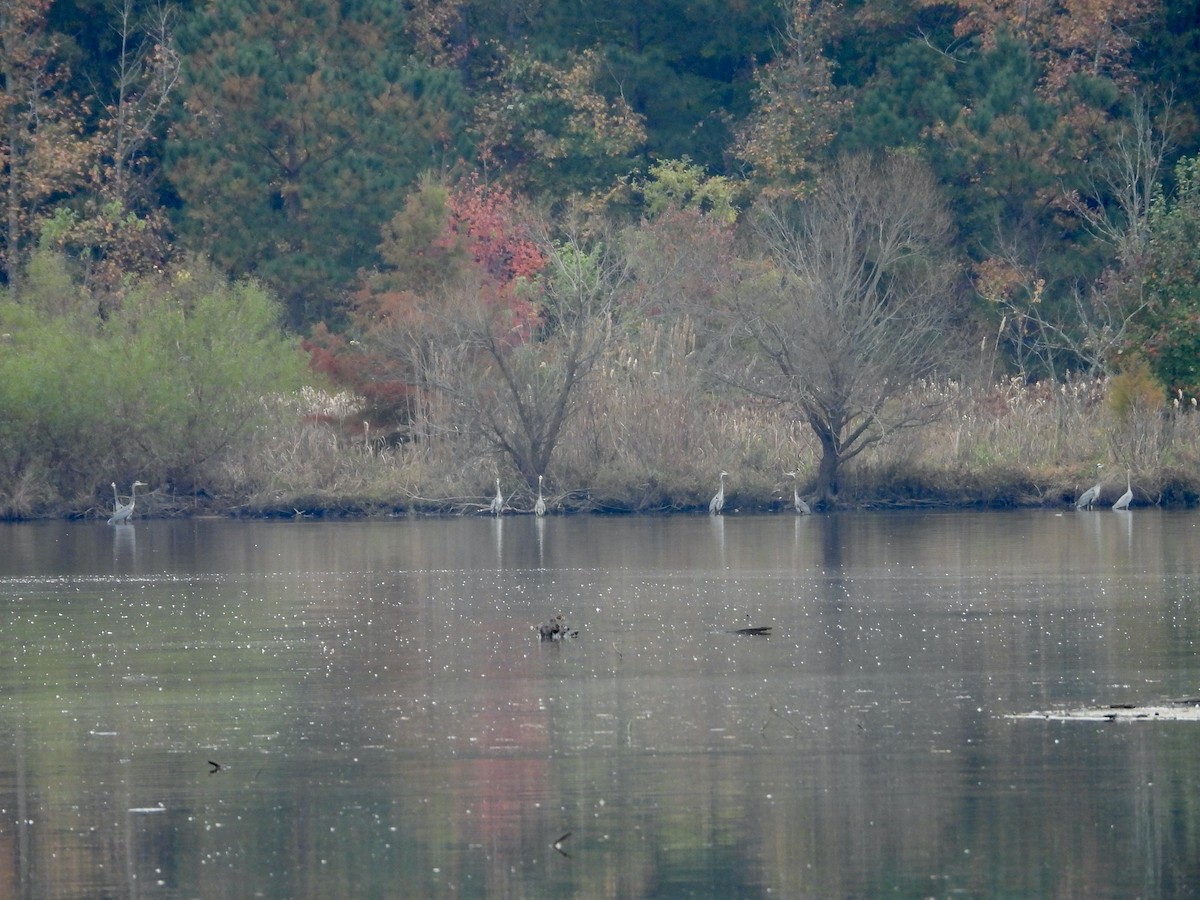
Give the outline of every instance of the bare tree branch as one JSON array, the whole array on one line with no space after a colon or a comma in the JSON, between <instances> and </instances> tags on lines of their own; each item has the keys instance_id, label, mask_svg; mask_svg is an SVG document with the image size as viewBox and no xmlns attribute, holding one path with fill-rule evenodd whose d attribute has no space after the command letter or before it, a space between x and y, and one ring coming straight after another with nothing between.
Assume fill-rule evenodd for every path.
<instances>
[{"instance_id":1,"label":"bare tree branch","mask_svg":"<svg viewBox=\"0 0 1200 900\"><path fill-rule=\"evenodd\" d=\"M759 271L742 284L733 305L734 340L749 358L729 380L752 392L795 405L813 429L824 449L816 483L816 502L826 505L836 502L838 467L892 430L928 424L941 410L929 401L911 402L913 386L947 369L953 316L952 289L954 269L944 250L949 242L949 218L940 201L932 175L921 165L898 157L876 165L862 158L840 160L807 201L799 205L767 204L758 209L758 233L764 248Z\"/></svg>"},{"instance_id":2,"label":"bare tree branch","mask_svg":"<svg viewBox=\"0 0 1200 900\"><path fill-rule=\"evenodd\" d=\"M437 390L453 398L467 425L508 460L530 486L547 472L564 427L576 410L579 392L614 335L617 299L626 277L623 261L609 244L597 241L588 247L574 235L554 245L546 272L531 288L541 314L541 324L532 335L513 326L506 310L489 309L485 303L465 303L451 324L454 340L437 357L428 381Z\"/></svg>"}]
</instances>

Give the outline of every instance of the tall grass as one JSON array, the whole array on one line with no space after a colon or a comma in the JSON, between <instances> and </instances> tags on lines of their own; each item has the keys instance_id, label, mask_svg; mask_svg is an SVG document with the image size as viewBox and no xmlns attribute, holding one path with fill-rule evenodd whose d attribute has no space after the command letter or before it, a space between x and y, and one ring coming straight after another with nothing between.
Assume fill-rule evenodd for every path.
<instances>
[{"instance_id":1,"label":"tall grass","mask_svg":"<svg viewBox=\"0 0 1200 900\"><path fill-rule=\"evenodd\" d=\"M1194 502L1200 494L1200 460L1195 439L1200 436L1200 419L1189 404L1176 407L1145 405L1131 407L1114 403L1109 379L1070 378L1061 383L1045 382L1029 385L1016 378L978 391L955 384L923 388L947 401L946 414L933 425L880 444L857 466L857 491L882 501L898 492L891 479L915 480L930 498L949 502L1015 505L1064 502L1094 482L1097 463L1103 465L1103 480L1119 495L1128 470L1141 502Z\"/></svg>"},{"instance_id":2,"label":"tall grass","mask_svg":"<svg viewBox=\"0 0 1200 900\"><path fill-rule=\"evenodd\" d=\"M1200 495L1200 419L1188 397L1175 404L1130 404L1117 401L1109 380L1076 376L1061 383L1026 384L1017 378L977 388L952 381L920 385L917 399L945 410L934 424L889 435L845 467L841 500L845 505L1028 505L1068 503L1094 479L1098 462L1113 500L1123 489L1126 469L1135 485L1136 503L1194 503ZM648 511L702 509L716 489L718 472L727 470L727 511L778 508L790 499L791 482L783 473L799 471L801 488L812 483L820 450L809 428L792 411L704 385L691 365L696 340L687 325L653 325L611 350L582 394L546 478L552 508ZM333 397L312 392L286 409L242 462L255 509L327 508L357 511L410 510L465 512L485 509L499 476L512 509L532 508L533 498L503 460L469 434L444 422L422 426L426 439L398 446L371 445L332 420L326 410Z\"/></svg>"}]
</instances>

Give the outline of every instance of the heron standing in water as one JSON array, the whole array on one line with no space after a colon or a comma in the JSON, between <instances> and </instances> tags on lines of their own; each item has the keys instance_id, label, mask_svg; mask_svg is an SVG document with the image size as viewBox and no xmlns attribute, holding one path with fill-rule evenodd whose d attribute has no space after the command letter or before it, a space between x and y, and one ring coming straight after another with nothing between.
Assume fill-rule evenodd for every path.
<instances>
[{"instance_id":1,"label":"heron standing in water","mask_svg":"<svg viewBox=\"0 0 1200 900\"><path fill-rule=\"evenodd\" d=\"M544 516L546 512L546 504L542 493L543 475L539 475L538 480L538 494L534 509L535 516L540 517Z\"/></svg>"},{"instance_id":2,"label":"heron standing in water","mask_svg":"<svg viewBox=\"0 0 1200 900\"><path fill-rule=\"evenodd\" d=\"M1087 490L1080 496L1076 502L1076 509L1091 509L1094 504L1098 502L1102 488L1102 482L1098 481L1096 484ZM1097 464L1097 470L1102 468L1104 464Z\"/></svg>"},{"instance_id":3,"label":"heron standing in water","mask_svg":"<svg viewBox=\"0 0 1200 900\"><path fill-rule=\"evenodd\" d=\"M716 516L722 512L725 500L724 478L729 474L723 470L720 474L720 484L718 492L711 500L709 506L709 513Z\"/></svg>"},{"instance_id":4,"label":"heron standing in water","mask_svg":"<svg viewBox=\"0 0 1200 900\"><path fill-rule=\"evenodd\" d=\"M1112 510L1129 510L1129 505L1133 498L1133 493L1131 487L1131 476L1129 470L1127 470L1127 490L1112 506Z\"/></svg>"},{"instance_id":5,"label":"heron standing in water","mask_svg":"<svg viewBox=\"0 0 1200 900\"><path fill-rule=\"evenodd\" d=\"M114 512L106 523L111 525L128 523L132 517L135 508L136 498L136 488L147 484L136 480L132 485L130 501L128 504L122 504L118 495L115 482L111 483L114 493Z\"/></svg>"},{"instance_id":6,"label":"heron standing in water","mask_svg":"<svg viewBox=\"0 0 1200 900\"><path fill-rule=\"evenodd\" d=\"M784 473L795 480L793 495L793 503L795 511L801 515L807 515L811 514L811 507L800 496L798 490L798 476L796 472Z\"/></svg>"},{"instance_id":7,"label":"heron standing in water","mask_svg":"<svg viewBox=\"0 0 1200 900\"><path fill-rule=\"evenodd\" d=\"M500 480L497 476L496 481L496 495L492 500L490 506L490 512L494 515L499 517L502 513L504 503L504 499L500 487Z\"/></svg>"}]
</instances>

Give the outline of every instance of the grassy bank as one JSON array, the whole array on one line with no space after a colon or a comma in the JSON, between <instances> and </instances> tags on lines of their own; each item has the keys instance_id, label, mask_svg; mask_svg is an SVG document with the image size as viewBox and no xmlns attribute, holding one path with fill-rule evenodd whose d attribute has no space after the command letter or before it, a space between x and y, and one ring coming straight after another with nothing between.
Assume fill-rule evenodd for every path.
<instances>
[{"instance_id":1,"label":"grassy bank","mask_svg":"<svg viewBox=\"0 0 1200 900\"><path fill-rule=\"evenodd\" d=\"M209 455L193 478L157 479L135 463L137 448L127 442L120 473L98 459L89 478L82 463L74 466L72 491L64 491L50 460L9 471L0 484L0 519L76 516L105 519L112 511L112 480L126 493L134 477L152 483L138 495L138 516L351 516L480 514L488 508L499 477L508 512L531 513L538 485L524 483L497 450L468 429L451 427L454 410L430 404L408 443L389 445L363 420L352 397L308 389L255 401L253 425L219 454ZM890 434L844 467L838 503L842 508L987 507L1067 506L1099 476L1104 486L1101 503L1112 504L1123 491L1128 470L1137 505L1188 507L1200 504L1200 415L1189 397L1165 404L1153 396L1130 399L1119 380L1082 379L1028 386L1017 379L979 388L956 383L924 386L921 401L942 410L934 424ZM584 393L546 472L546 501L551 512L659 513L704 511L726 470L727 514L789 510L794 481L784 473L797 471L801 495L812 488L820 451L809 427L779 407L703 390L668 336L650 353L614 354Z\"/></svg>"},{"instance_id":2,"label":"grassy bank","mask_svg":"<svg viewBox=\"0 0 1200 900\"><path fill-rule=\"evenodd\" d=\"M981 391L954 385L928 386L929 402L944 405L943 417L931 426L892 434L847 466L839 501L846 508L981 507L1067 506L1099 477L1104 486L1101 503L1112 504L1124 490L1127 470L1134 488L1134 505L1189 507L1200 503L1200 418L1189 402L1153 407L1114 404L1110 382L1095 379L1029 386L1013 380ZM572 423L547 480L547 501L551 512L655 513L703 511L717 486L718 472L728 471L726 513L789 510L793 481L783 473L797 470L802 494L810 484L820 451L807 427L773 406L720 402L681 380L675 390L659 386L654 402L635 402L608 382L608 390L592 392ZM200 512L248 516L349 516L483 513L500 478L508 512L529 513L537 496L486 445L464 436L439 436L391 447L349 430L355 412L346 399L310 392L278 409L275 422L224 464L228 494L179 498L157 492L143 499L145 512L172 515ZM102 504L92 514L107 514Z\"/></svg>"}]
</instances>

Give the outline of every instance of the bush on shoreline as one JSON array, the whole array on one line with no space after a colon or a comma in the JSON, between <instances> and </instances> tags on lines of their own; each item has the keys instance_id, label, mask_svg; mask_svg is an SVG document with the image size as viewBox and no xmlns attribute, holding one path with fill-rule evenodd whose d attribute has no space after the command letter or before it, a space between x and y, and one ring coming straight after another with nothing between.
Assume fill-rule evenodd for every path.
<instances>
[{"instance_id":1,"label":"bush on shoreline","mask_svg":"<svg viewBox=\"0 0 1200 900\"><path fill-rule=\"evenodd\" d=\"M264 397L297 390L304 376L304 360L280 326L280 307L261 286L251 281L231 283L202 266L176 270L168 276L134 285L120 306L99 317L82 285L44 292L59 301L57 309L36 302L36 289L22 301L0 300L0 518L111 514L113 481L124 494L135 479L148 483L160 493L236 493L244 489L229 464L270 411Z\"/></svg>"}]
</instances>

